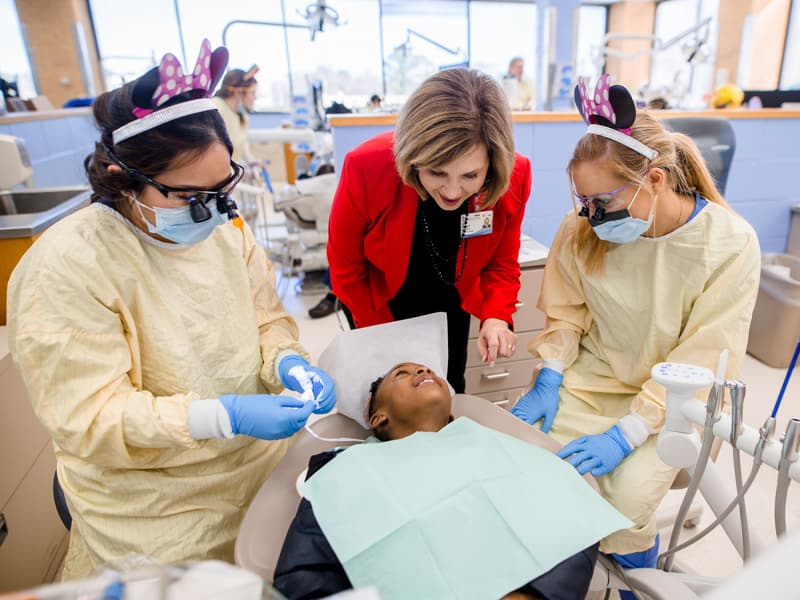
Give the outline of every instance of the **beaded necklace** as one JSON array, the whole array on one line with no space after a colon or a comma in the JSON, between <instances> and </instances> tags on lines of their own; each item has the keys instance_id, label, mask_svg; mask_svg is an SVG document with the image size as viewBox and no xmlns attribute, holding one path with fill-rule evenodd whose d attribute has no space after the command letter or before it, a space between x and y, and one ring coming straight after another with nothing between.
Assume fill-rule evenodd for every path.
<instances>
[{"instance_id":1,"label":"beaded necklace","mask_svg":"<svg viewBox=\"0 0 800 600\"><path fill-rule=\"evenodd\" d=\"M449 270L450 264L454 262L458 255L458 247L452 256L448 257L443 256L436 247L430 231L426 215L421 205L418 210L421 219L426 246L430 254L431 263L439 279L447 286L453 286L460 279L463 274L467 257L467 253L468 239L462 238L460 244L462 251L462 263L458 275L453 279L449 278L442 273L443 268ZM438 263L443 263L441 269Z\"/></svg>"}]
</instances>

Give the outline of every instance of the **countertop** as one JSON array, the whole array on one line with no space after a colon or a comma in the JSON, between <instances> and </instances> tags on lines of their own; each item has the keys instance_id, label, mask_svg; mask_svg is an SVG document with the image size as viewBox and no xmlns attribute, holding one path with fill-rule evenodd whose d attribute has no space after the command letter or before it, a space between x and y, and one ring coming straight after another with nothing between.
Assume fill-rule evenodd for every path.
<instances>
[{"instance_id":1,"label":"countertop","mask_svg":"<svg viewBox=\"0 0 800 600\"><path fill-rule=\"evenodd\" d=\"M50 188L31 188L19 190L20 194L29 193L53 191L72 193L70 197L49 209L37 212L22 212L18 214L0 214L0 239L21 238L31 238L69 214L89 205L91 197L91 191L85 186L65 186ZM6 194L14 194L14 189L6 192Z\"/></svg>"},{"instance_id":2,"label":"countertop","mask_svg":"<svg viewBox=\"0 0 800 600\"><path fill-rule=\"evenodd\" d=\"M76 107L76 108L33 111L27 111L13 112L0 116L0 125L8 125L18 123L44 120L59 119L69 117L87 115L92 113L92 107Z\"/></svg>"},{"instance_id":3,"label":"countertop","mask_svg":"<svg viewBox=\"0 0 800 600\"><path fill-rule=\"evenodd\" d=\"M764 108L752 110L742 108L738 109L711 109L698 111L656 110L649 111L656 119L684 117L716 117L730 119L793 119L800 118L800 110ZM398 113L381 113L377 114L358 114L328 115L328 121L332 127L346 127L370 125L394 125L398 117ZM542 122L581 122L581 117L577 111L513 111L512 116L513 123Z\"/></svg>"},{"instance_id":4,"label":"countertop","mask_svg":"<svg viewBox=\"0 0 800 600\"><path fill-rule=\"evenodd\" d=\"M521 245L518 258L521 268L530 267L542 266L545 264L549 251L548 247L524 234L521 237Z\"/></svg>"}]
</instances>

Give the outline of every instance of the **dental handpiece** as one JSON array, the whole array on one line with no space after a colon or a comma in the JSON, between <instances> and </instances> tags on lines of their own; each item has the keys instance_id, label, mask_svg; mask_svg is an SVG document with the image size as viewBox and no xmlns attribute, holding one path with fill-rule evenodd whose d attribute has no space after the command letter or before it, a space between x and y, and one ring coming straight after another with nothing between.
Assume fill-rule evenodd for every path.
<instances>
[{"instance_id":1,"label":"dental handpiece","mask_svg":"<svg viewBox=\"0 0 800 600\"><path fill-rule=\"evenodd\" d=\"M730 392L731 402L731 437L730 441L733 447L736 448L736 442L741 434L742 430L743 416L743 406L746 393L746 387L744 383L740 381L729 381L725 383Z\"/></svg>"},{"instance_id":2,"label":"dental handpiece","mask_svg":"<svg viewBox=\"0 0 800 600\"><path fill-rule=\"evenodd\" d=\"M742 536L742 558L747 561L750 556L750 545L749 524L747 516L745 497L741 494L743 487L743 481L741 463L741 455L737 445L737 441L742 432L743 412L743 406L746 393L746 385L740 381L726 381L725 386L730 390L731 404L731 426L730 441L733 451L733 460L734 472L737 495L741 495L738 508L739 508L740 524Z\"/></svg>"},{"instance_id":3,"label":"dental handpiece","mask_svg":"<svg viewBox=\"0 0 800 600\"><path fill-rule=\"evenodd\" d=\"M788 488L790 482L789 469L797 460L800 453L800 419L792 418L789 422L782 441L782 448L778 471L778 478L776 487L775 506L775 525L777 537L786 533L786 517L785 513Z\"/></svg>"}]
</instances>

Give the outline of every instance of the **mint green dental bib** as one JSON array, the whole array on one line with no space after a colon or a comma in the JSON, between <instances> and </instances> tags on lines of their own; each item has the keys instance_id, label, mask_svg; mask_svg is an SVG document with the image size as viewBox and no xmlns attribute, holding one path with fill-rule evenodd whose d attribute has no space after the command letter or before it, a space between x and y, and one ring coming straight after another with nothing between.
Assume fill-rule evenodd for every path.
<instances>
[{"instance_id":1,"label":"mint green dental bib","mask_svg":"<svg viewBox=\"0 0 800 600\"><path fill-rule=\"evenodd\" d=\"M311 503L318 521L354 587L376 586L383 600L422 598L481 600L496 599L541 575L560 562L611 533L632 525L579 476L573 467L547 451L460 417L437 433L419 432L400 440L349 447L302 485L302 493Z\"/></svg>"}]
</instances>

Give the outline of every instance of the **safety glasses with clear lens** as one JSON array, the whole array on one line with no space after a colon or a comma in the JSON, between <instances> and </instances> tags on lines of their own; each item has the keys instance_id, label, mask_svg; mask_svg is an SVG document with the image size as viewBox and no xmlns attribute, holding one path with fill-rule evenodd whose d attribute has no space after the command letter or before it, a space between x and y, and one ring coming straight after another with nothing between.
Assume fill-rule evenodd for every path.
<instances>
[{"instance_id":1,"label":"safety glasses with clear lens","mask_svg":"<svg viewBox=\"0 0 800 600\"><path fill-rule=\"evenodd\" d=\"M579 194L573 188L573 194L575 198L583 207L588 209L590 205L596 208L606 208L617 199L618 194L631 185L631 181L612 191L588 196Z\"/></svg>"}]
</instances>

